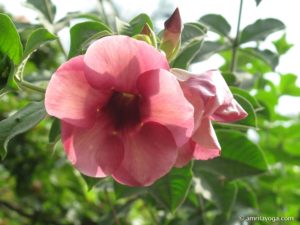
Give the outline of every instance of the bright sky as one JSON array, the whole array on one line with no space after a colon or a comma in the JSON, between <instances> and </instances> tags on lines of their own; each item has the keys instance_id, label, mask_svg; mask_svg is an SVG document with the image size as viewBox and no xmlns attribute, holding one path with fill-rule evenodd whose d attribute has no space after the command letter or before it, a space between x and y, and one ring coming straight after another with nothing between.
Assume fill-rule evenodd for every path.
<instances>
[{"instance_id":1,"label":"bright sky","mask_svg":"<svg viewBox=\"0 0 300 225\"><path fill-rule=\"evenodd\" d=\"M254 0L244 0L243 15L241 23L242 28L260 18L268 18L272 17L283 21L286 25L287 41L295 45L286 55L282 57L277 70L282 73L293 73L300 76L300 57L299 55L300 51L299 24L300 18L299 9L299 1L291 0L262 0L261 4L257 8ZM232 34L234 35L237 21L237 17L240 0L171 0L173 7L164 10L171 14L178 5L184 22L188 22L195 21L205 14L212 13L223 15L229 22L232 26ZM159 0L144 1L134 0L113 0L119 6L122 16L129 19L138 14L144 12L150 15L159 7ZM97 0L52 0L57 6L57 19L65 15L66 12L79 11L86 11L97 7ZM16 15L25 15L33 20L35 16L30 9L25 8L21 5L22 0L0 0L0 4L4 5L8 11L12 12ZM279 110L284 113L295 114L300 112L300 100L288 97L280 100ZM206 63L199 67L199 69L205 67L208 69L220 66L220 58L214 57ZM271 37L273 40L281 36L282 32ZM268 79L273 79L271 74ZM300 78L297 83L300 84ZM276 82L276 77L273 78Z\"/></svg>"}]
</instances>

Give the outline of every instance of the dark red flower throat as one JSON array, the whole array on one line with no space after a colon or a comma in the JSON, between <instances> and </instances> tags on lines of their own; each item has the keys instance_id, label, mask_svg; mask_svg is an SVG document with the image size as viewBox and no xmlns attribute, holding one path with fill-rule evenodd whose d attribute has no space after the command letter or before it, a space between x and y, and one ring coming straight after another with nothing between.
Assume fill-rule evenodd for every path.
<instances>
[{"instance_id":1,"label":"dark red flower throat","mask_svg":"<svg viewBox=\"0 0 300 225\"><path fill-rule=\"evenodd\" d=\"M113 120L114 126L116 130L120 130L128 128L131 128L141 123L140 112L140 96L129 93L121 92L114 91L104 109L108 116Z\"/></svg>"}]
</instances>

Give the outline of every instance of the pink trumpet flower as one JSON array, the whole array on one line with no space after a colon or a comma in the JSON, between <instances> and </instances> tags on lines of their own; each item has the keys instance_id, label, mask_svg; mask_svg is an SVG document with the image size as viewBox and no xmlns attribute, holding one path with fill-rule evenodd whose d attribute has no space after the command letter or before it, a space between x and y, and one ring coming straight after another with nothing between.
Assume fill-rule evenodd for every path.
<instances>
[{"instance_id":1,"label":"pink trumpet flower","mask_svg":"<svg viewBox=\"0 0 300 225\"><path fill-rule=\"evenodd\" d=\"M45 102L46 109L49 114L62 120L62 140L67 157L80 172L90 177L102 177L111 176L120 183L132 186L149 186L155 181L169 172L176 162L179 149L191 138L194 128L194 107L186 98L176 77L170 72L168 63L164 55L147 43L124 36L109 36L101 39L93 43L87 50L86 54L71 59L59 67L50 80L46 93Z\"/></svg>"}]
</instances>

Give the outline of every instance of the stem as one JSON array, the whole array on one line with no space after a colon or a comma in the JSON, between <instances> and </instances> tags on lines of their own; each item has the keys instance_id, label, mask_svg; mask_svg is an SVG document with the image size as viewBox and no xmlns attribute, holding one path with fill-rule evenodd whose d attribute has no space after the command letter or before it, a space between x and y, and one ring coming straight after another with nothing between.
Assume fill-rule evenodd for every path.
<instances>
[{"instance_id":1,"label":"stem","mask_svg":"<svg viewBox=\"0 0 300 225\"><path fill-rule=\"evenodd\" d=\"M34 85L28 82L23 80L24 81L19 81L19 85L21 86L37 92L44 94L46 90L45 89Z\"/></svg>"},{"instance_id":2,"label":"stem","mask_svg":"<svg viewBox=\"0 0 300 225\"><path fill-rule=\"evenodd\" d=\"M242 14L243 2L243 0L240 0L240 4L238 18L238 22L237 27L236 36L233 43L232 52L231 66L230 70L231 72L235 72L236 68L237 60L237 50L239 45L240 33L240 26Z\"/></svg>"}]
</instances>

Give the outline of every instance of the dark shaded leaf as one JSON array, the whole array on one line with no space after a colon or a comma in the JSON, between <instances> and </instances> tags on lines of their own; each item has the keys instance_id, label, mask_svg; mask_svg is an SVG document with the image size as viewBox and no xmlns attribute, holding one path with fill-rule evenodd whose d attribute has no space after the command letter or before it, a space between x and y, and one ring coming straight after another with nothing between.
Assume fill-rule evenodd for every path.
<instances>
[{"instance_id":1,"label":"dark shaded leaf","mask_svg":"<svg viewBox=\"0 0 300 225\"><path fill-rule=\"evenodd\" d=\"M191 182L193 177L191 169L192 169L192 164L191 164L183 168L173 168L171 172L170 172L165 176L156 182L155 184L148 188L148 190L157 201L165 207L173 212L184 202L186 198L191 185Z\"/></svg>"},{"instance_id":2,"label":"dark shaded leaf","mask_svg":"<svg viewBox=\"0 0 300 225\"><path fill-rule=\"evenodd\" d=\"M254 23L244 28L241 32L241 35L240 44L252 41L259 41L263 40L269 35L277 31L281 30L285 28L285 25L279 20L271 18L267 18L269 19L260 19L258 20Z\"/></svg>"},{"instance_id":3,"label":"dark shaded leaf","mask_svg":"<svg viewBox=\"0 0 300 225\"><path fill-rule=\"evenodd\" d=\"M208 29L219 34L222 36L229 37L229 35L231 28L230 24L227 21L222 15L212 14L207 14L209 15L205 15L198 20L210 28Z\"/></svg>"},{"instance_id":4,"label":"dark shaded leaf","mask_svg":"<svg viewBox=\"0 0 300 225\"><path fill-rule=\"evenodd\" d=\"M238 190L236 183L220 180L213 174L209 172L205 171L200 171L202 172L196 175L200 178L201 185L204 190L209 192L210 194L208 200L210 200L217 205L217 206L222 212L225 218L229 218L237 196Z\"/></svg>"},{"instance_id":5,"label":"dark shaded leaf","mask_svg":"<svg viewBox=\"0 0 300 225\"><path fill-rule=\"evenodd\" d=\"M212 160L202 161L195 161L194 171L200 174L202 170L209 171L221 177L229 179L233 179L260 174L267 171L267 164L265 158L261 149L257 145L252 142L243 134L237 131L227 130L218 130L217 135L222 148L221 156Z\"/></svg>"},{"instance_id":6,"label":"dark shaded leaf","mask_svg":"<svg viewBox=\"0 0 300 225\"><path fill-rule=\"evenodd\" d=\"M61 127L60 120L56 118L54 118L54 119L51 126L49 134L49 144L54 145L55 145L58 140L60 139L61 133Z\"/></svg>"},{"instance_id":7,"label":"dark shaded leaf","mask_svg":"<svg viewBox=\"0 0 300 225\"><path fill-rule=\"evenodd\" d=\"M3 14L0 13L0 52L1 52L9 57L14 63L16 65L20 62L23 52L23 48L20 39L20 37L17 31L15 26L12 21L7 15Z\"/></svg>"},{"instance_id":8,"label":"dark shaded leaf","mask_svg":"<svg viewBox=\"0 0 300 225\"><path fill-rule=\"evenodd\" d=\"M41 102L34 102L29 104L24 108L19 111L13 115L5 119L0 122L0 155L2 159L6 156L7 150L7 148L9 141L17 135L25 132L37 125L40 121L44 119L46 115L46 112L44 108L44 103L43 101Z\"/></svg>"}]
</instances>

